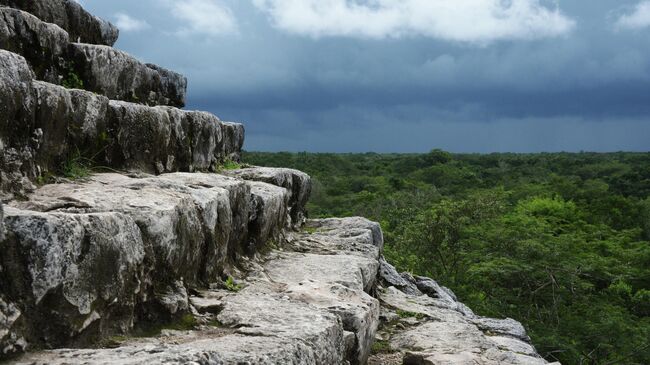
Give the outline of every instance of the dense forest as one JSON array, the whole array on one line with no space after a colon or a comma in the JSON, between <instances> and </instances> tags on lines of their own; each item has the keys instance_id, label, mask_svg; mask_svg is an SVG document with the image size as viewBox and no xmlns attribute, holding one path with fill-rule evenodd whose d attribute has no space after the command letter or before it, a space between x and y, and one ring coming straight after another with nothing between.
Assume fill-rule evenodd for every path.
<instances>
[{"instance_id":1,"label":"dense forest","mask_svg":"<svg viewBox=\"0 0 650 365\"><path fill-rule=\"evenodd\" d=\"M310 174L314 180L314 189L309 207L310 217L363 216L381 222L386 241L386 256L401 270L432 277L455 291L459 298L481 315L515 318L525 325L539 352L549 360L558 360L565 364L650 364L650 153L612 153L488 154L455 154L434 150L427 154L373 154L245 153L244 162L254 165L297 168Z\"/></svg>"}]
</instances>

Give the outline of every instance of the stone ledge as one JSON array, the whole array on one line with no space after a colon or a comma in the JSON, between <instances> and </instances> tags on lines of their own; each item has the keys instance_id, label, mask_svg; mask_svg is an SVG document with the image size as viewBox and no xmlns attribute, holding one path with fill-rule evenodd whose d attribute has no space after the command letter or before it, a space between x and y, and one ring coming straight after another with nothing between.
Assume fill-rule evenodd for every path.
<instances>
[{"instance_id":1,"label":"stone ledge","mask_svg":"<svg viewBox=\"0 0 650 365\"><path fill-rule=\"evenodd\" d=\"M29 344L49 347L84 346L111 335L127 333L145 317L153 321L170 319L188 310L187 288L201 287L220 280L224 274L237 266L252 244L256 253L269 241L278 241L287 223L287 190L269 184L249 182L215 174L189 174L177 173L158 176L143 175L135 178L117 174L97 174L86 182L46 185L39 189L25 201L13 201L5 210L6 238L0 242L0 291L8 301L7 309L16 307L20 322L7 314L8 326L3 329L1 349L19 349L21 337Z\"/></svg>"},{"instance_id":2,"label":"stone ledge","mask_svg":"<svg viewBox=\"0 0 650 365\"><path fill-rule=\"evenodd\" d=\"M111 46L117 41L119 35L119 31L114 25L87 12L80 4L73 0L0 0L0 5L21 9L34 15L45 22L56 24L68 32L73 40L77 40L86 43L101 44Z\"/></svg>"},{"instance_id":3,"label":"stone ledge","mask_svg":"<svg viewBox=\"0 0 650 365\"><path fill-rule=\"evenodd\" d=\"M369 355L379 318L379 302L362 288L370 290L377 272L378 263L372 254L368 256L349 255L357 250L352 247L350 251L343 249L336 254L298 253L279 251L271 251L261 259L241 282L245 287L239 291L213 290L203 291L189 300L196 304L210 322L192 331L167 331L159 337L143 339L128 339L115 349L61 349L28 354L17 360L16 364L77 364L90 363L107 364L111 363L134 364L146 362L167 363L186 363L190 362L228 364L243 363L268 364L364 364ZM366 220L346 219L337 221L337 233L327 232L332 239L349 240L354 236L347 233L369 230ZM373 246L376 242L367 239L372 233L358 235L357 245ZM320 259L327 261L328 269L312 276ZM303 265L300 260L311 256L310 265Z\"/></svg>"},{"instance_id":4,"label":"stone ledge","mask_svg":"<svg viewBox=\"0 0 650 365\"><path fill-rule=\"evenodd\" d=\"M76 157L92 160L94 164L115 169L132 169L152 173L159 173L179 171L217 171L223 162L229 160L238 161L244 141L244 126L238 123L221 122L216 116L204 112L186 111L170 107L154 107L119 101L112 101L105 97L88 91L67 88L40 81L32 81L34 75L24 58L14 53L0 50L0 137L2 141L0 157L0 169L3 175L1 190L10 198L12 193L24 196L33 188L31 183L41 176L56 172L66 160Z\"/></svg>"},{"instance_id":5,"label":"stone ledge","mask_svg":"<svg viewBox=\"0 0 650 365\"><path fill-rule=\"evenodd\" d=\"M126 53L107 46L83 43L69 43L75 39L69 36L67 32L54 24L43 21L31 14L14 8L0 7L0 48L25 56L35 72L36 78L55 84L82 87L86 89L116 100L122 100L151 105L164 105L184 107L188 80L184 76L156 65L143 63Z\"/></svg>"}]
</instances>

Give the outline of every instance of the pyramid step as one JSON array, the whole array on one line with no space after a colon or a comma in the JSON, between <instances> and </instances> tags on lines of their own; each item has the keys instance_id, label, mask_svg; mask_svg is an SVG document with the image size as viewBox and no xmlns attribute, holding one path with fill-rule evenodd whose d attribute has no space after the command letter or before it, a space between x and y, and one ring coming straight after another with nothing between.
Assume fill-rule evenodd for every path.
<instances>
[{"instance_id":1,"label":"pyramid step","mask_svg":"<svg viewBox=\"0 0 650 365\"><path fill-rule=\"evenodd\" d=\"M70 46L70 60L79 77L84 83L84 88L106 96L111 99L135 102L151 105L167 105L179 107L184 107L187 85L187 79L181 75L158 66L142 63L132 56L126 53L107 46L89 44L73 43Z\"/></svg>"},{"instance_id":2,"label":"pyramid step","mask_svg":"<svg viewBox=\"0 0 650 365\"><path fill-rule=\"evenodd\" d=\"M229 176L238 177L246 180L259 181L282 187L288 190L290 194L290 201L289 203L291 219L294 226L300 226L304 222L306 215L306 205L310 197L312 185L310 176L298 170L283 168L255 167L250 167L241 169L226 171L222 172Z\"/></svg>"},{"instance_id":3,"label":"pyramid step","mask_svg":"<svg viewBox=\"0 0 650 365\"><path fill-rule=\"evenodd\" d=\"M5 208L6 239L1 242L0 300L6 304L0 310L24 314L8 323L6 336L0 333L0 350L13 346L14 351L21 351L21 344L51 347L88 344L114 334L128 332L140 318L151 321L168 319L189 309L187 288L201 287L219 280L225 271L230 271L241 255L257 252L266 242L277 239L286 225L288 193L285 189L268 184L246 181L216 174L176 173L158 176L144 175L133 177L112 173L95 175L85 182L47 185L40 188L25 201L14 201Z\"/></svg>"},{"instance_id":4,"label":"pyramid step","mask_svg":"<svg viewBox=\"0 0 650 365\"><path fill-rule=\"evenodd\" d=\"M0 0L0 5L3 5L23 10L32 14L46 22L56 24L68 32L72 40L86 43L107 45L111 46L117 41L119 34L119 30L112 24L89 13L77 2L73 0Z\"/></svg>"},{"instance_id":5,"label":"pyramid step","mask_svg":"<svg viewBox=\"0 0 650 365\"><path fill-rule=\"evenodd\" d=\"M33 113L34 103L32 93L31 81L34 75L24 59L19 55L6 51L0 50L0 171L2 171L2 178L0 178L0 194L4 200L14 195L23 196L31 186L30 179L35 179L38 175L34 159L34 143L33 138L36 131L33 124Z\"/></svg>"},{"instance_id":6,"label":"pyramid step","mask_svg":"<svg viewBox=\"0 0 650 365\"><path fill-rule=\"evenodd\" d=\"M231 364L240 363L263 364L366 364L379 322L380 303L363 289L371 290L378 270L377 249L371 226L376 224L356 218L333 221L316 221L309 223L320 228L310 234L298 234L295 238L296 246L304 246L298 242L318 240L319 247L300 252L284 251L272 251L261 260L241 282L244 286L238 291L214 290L200 290L188 300L204 315L197 315L197 322L206 324L192 331L166 331L162 336L127 340L117 348L85 349L63 349L38 352L16 359L16 364L84 364L199 363ZM330 246L349 243L349 247L341 246L339 251L319 254Z\"/></svg>"},{"instance_id":7,"label":"pyramid step","mask_svg":"<svg viewBox=\"0 0 650 365\"><path fill-rule=\"evenodd\" d=\"M0 48L19 54L26 58L32 66L37 78L59 84L61 70L62 58L68 53L69 39L68 33L56 25L42 21L33 15L17 9L5 7L0 7Z\"/></svg>"},{"instance_id":8,"label":"pyramid step","mask_svg":"<svg viewBox=\"0 0 650 365\"><path fill-rule=\"evenodd\" d=\"M0 158L0 167L5 175L1 182L2 191L24 195L31 187L25 177L33 181L40 176L58 172L63 164L73 158L82 158L93 164L118 169L137 170L152 173L183 171L216 171L225 160L238 160L244 140L244 128L240 123L221 122L216 116L204 112L186 111L170 107L152 107L126 102L110 100L106 97L84 90L68 89L45 82L31 80L34 76L24 58L13 53L0 50L0 134L2 151Z\"/></svg>"},{"instance_id":9,"label":"pyramid step","mask_svg":"<svg viewBox=\"0 0 650 365\"><path fill-rule=\"evenodd\" d=\"M0 48L19 54L25 57L35 72L37 79L70 87L82 88L104 95L111 99L128 101L151 105L166 105L184 107L187 85L187 80L184 76L155 65L142 63L131 55L104 45L70 43L70 38L66 32L55 24L44 22L31 14L14 8L0 7Z\"/></svg>"}]
</instances>

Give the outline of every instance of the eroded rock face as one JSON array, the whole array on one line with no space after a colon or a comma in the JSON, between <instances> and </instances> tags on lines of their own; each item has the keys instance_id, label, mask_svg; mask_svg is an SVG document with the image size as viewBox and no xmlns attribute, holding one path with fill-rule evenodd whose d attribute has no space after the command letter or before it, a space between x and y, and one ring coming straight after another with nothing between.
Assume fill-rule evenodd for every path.
<instances>
[{"instance_id":1,"label":"eroded rock face","mask_svg":"<svg viewBox=\"0 0 650 365\"><path fill-rule=\"evenodd\" d=\"M23 327L21 321L22 312L20 310L15 304L7 301L0 294L0 343L2 346L0 349L0 357L13 355L27 350L27 343L21 333Z\"/></svg>"},{"instance_id":2,"label":"eroded rock face","mask_svg":"<svg viewBox=\"0 0 650 365\"><path fill-rule=\"evenodd\" d=\"M373 233L363 219L347 219L336 221L337 234L318 229L310 233L292 233L292 241L303 241L319 234L327 234L340 243L356 239L356 243L334 254L318 254L326 249L300 253L293 252L272 251L263 259L264 265L253 265L247 278L241 282L244 287L240 291L208 290L190 298L190 302L208 319L209 324L188 332L168 331L160 337L128 340L117 348L88 350L54 350L31 354L17 360L19 364L51 364L116 363L133 364L145 362L168 363L234 364L239 363L266 364L365 364L377 328L379 313L379 302L363 289L375 278L378 262L373 259ZM316 259L291 266L288 261L293 258L319 256L327 261L330 269L317 275L312 275ZM372 246L360 252L355 249L362 245ZM313 225L326 226L326 222L313 221ZM368 234L357 234L365 229Z\"/></svg>"},{"instance_id":3,"label":"eroded rock face","mask_svg":"<svg viewBox=\"0 0 650 365\"><path fill-rule=\"evenodd\" d=\"M290 194L289 200L290 214L293 225L298 226L303 225L306 215L305 208L311 192L311 178L306 174L298 170L278 168L254 167L228 171L224 172L231 176L239 177L247 180L260 181L282 187L288 190Z\"/></svg>"},{"instance_id":4,"label":"eroded rock face","mask_svg":"<svg viewBox=\"0 0 650 365\"><path fill-rule=\"evenodd\" d=\"M136 102L151 105L167 105L181 107L185 106L185 99L187 84L187 80L184 76L157 66L145 65L133 57L125 53L107 46L73 43L70 46L70 59L80 77L84 82L85 89L104 95L110 99Z\"/></svg>"},{"instance_id":5,"label":"eroded rock face","mask_svg":"<svg viewBox=\"0 0 650 365\"><path fill-rule=\"evenodd\" d=\"M11 198L15 195L23 196L34 187L29 179L33 179L40 174L34 161L34 155L41 142L41 133L34 127L34 101L31 80L34 76L25 59L11 52L0 50L0 191L5 199Z\"/></svg>"},{"instance_id":6,"label":"eroded rock face","mask_svg":"<svg viewBox=\"0 0 650 365\"><path fill-rule=\"evenodd\" d=\"M101 44L111 46L117 41L119 35L119 31L115 26L108 22L92 15L83 9L81 5L73 0L0 0L0 5L21 9L32 14L46 22L55 24L64 29L70 34L71 39L80 42L94 44Z\"/></svg>"},{"instance_id":7,"label":"eroded rock face","mask_svg":"<svg viewBox=\"0 0 650 365\"><path fill-rule=\"evenodd\" d=\"M185 171L216 171L224 161L239 156L243 143L243 128L242 124L221 122L217 117L208 113L182 110L170 107L150 107L138 104L110 100L103 96L83 90L65 88L45 82L31 80L34 76L24 58L11 52L0 51L0 63L2 63L0 93L0 148L2 152L0 159L0 190L9 198L16 194L22 197L34 188L32 182L39 177L59 173L64 163L72 159L79 158L96 165L119 169L127 169L159 174L164 172Z\"/></svg>"},{"instance_id":8,"label":"eroded rock face","mask_svg":"<svg viewBox=\"0 0 650 365\"><path fill-rule=\"evenodd\" d=\"M6 210L7 237L1 242L0 269L0 289L21 313L29 313L16 329L7 328L6 342L0 343L0 348L23 337L29 342L52 347L86 344L111 334L128 332L140 317L149 320L164 320L189 311L187 288L207 284L219 279L226 268L234 266L238 256L245 253L252 243L265 243L281 232L286 225L288 193L285 189L264 183L255 183L215 174L178 173L158 176L142 175L137 178L116 174L100 174L82 183L56 184L44 186L31 195L29 201L12 202ZM261 208L253 215L251 210L257 203Z\"/></svg>"},{"instance_id":9,"label":"eroded rock face","mask_svg":"<svg viewBox=\"0 0 650 365\"><path fill-rule=\"evenodd\" d=\"M0 7L0 48L22 55L28 60L39 79L55 83L60 83L59 77L65 64L64 58L68 49L69 40L68 33L55 24L47 23L28 13L17 9Z\"/></svg>"},{"instance_id":10,"label":"eroded rock face","mask_svg":"<svg viewBox=\"0 0 650 365\"><path fill-rule=\"evenodd\" d=\"M91 158L96 164L106 166L114 166L107 153L112 142L108 116L108 108L109 100L102 96L82 90L68 89L48 83L34 80L32 83L35 105L34 109L35 127L42 131L42 142L36 152L35 161L42 173L57 173L64 162L77 156Z\"/></svg>"},{"instance_id":11,"label":"eroded rock face","mask_svg":"<svg viewBox=\"0 0 650 365\"><path fill-rule=\"evenodd\" d=\"M380 271L379 275L380 279L384 281L388 285L393 286L404 292L408 294L417 296L422 294L416 285L402 277L392 265L388 264L384 258L380 258Z\"/></svg>"},{"instance_id":12,"label":"eroded rock face","mask_svg":"<svg viewBox=\"0 0 650 365\"><path fill-rule=\"evenodd\" d=\"M546 364L547 362L538 355L520 323L510 319L500 319L484 318L476 315L468 308L457 300L455 296L450 290L439 285L432 279L421 277L414 278L407 275L396 275L395 269L386 262L380 276L382 284L387 286L379 290L379 298L388 312L382 316L386 319L380 332L380 337L385 340L393 351L400 354L399 358L405 364L475 364L486 365L509 364ZM390 363L395 363L394 354L388 355L376 355L371 359L370 364L380 364L390 357Z\"/></svg>"},{"instance_id":13,"label":"eroded rock face","mask_svg":"<svg viewBox=\"0 0 650 365\"><path fill-rule=\"evenodd\" d=\"M180 107L184 106L187 86L187 81L184 76L156 65L142 63L132 56L107 46L74 42L65 30L54 24L46 22L27 12L12 8L0 7L0 47L21 55L28 60L34 71L37 79L69 87L80 87L116 100L122 100L151 105L167 105Z\"/></svg>"},{"instance_id":14,"label":"eroded rock face","mask_svg":"<svg viewBox=\"0 0 650 365\"><path fill-rule=\"evenodd\" d=\"M7 208L6 222L8 233L2 244L2 292L15 300L26 315L24 320L26 324L23 336L28 338L38 335L47 346L58 346L69 344L71 340L84 331L91 341L95 333L123 332L131 328L134 308L138 296L143 294L144 265L145 249L138 227L133 220L126 216L114 213L84 214L40 214Z\"/></svg>"},{"instance_id":15,"label":"eroded rock face","mask_svg":"<svg viewBox=\"0 0 650 365\"><path fill-rule=\"evenodd\" d=\"M276 186L259 182L247 182L251 189L252 199L252 205L249 229L250 237L247 249L249 253L253 254L258 251L266 244L268 240L273 240L277 246L283 230L288 225L289 219L288 213L289 201L289 193L286 189Z\"/></svg>"}]
</instances>

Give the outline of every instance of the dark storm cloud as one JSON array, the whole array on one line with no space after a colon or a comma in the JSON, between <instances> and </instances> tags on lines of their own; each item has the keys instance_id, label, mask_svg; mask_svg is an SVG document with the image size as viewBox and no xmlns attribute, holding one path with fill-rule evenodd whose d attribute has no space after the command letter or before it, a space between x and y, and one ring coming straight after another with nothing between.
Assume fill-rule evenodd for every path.
<instances>
[{"instance_id":1,"label":"dark storm cloud","mask_svg":"<svg viewBox=\"0 0 650 365\"><path fill-rule=\"evenodd\" d=\"M297 18L280 22L261 8L261 0L213 0L117 1L86 0L81 3L100 16L125 24L126 28L117 46L143 59L183 72L190 80L188 107L208 110L227 120L245 121L247 128L247 150L376 151L424 151L436 147L455 151L646 150L650 149L650 30L645 26L645 9L636 0L591 2L560 0L558 15L547 15L559 23L546 30L544 23L531 26L513 21L482 38L480 33L465 32L462 16L436 34L407 17L378 15L370 21L371 30L360 30L353 24L331 26L327 19L305 25ZM522 0L523 12L537 0ZM470 5L471 0L458 1Z\"/></svg>"}]
</instances>

